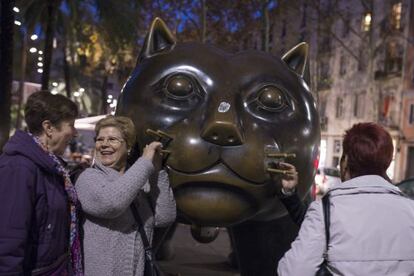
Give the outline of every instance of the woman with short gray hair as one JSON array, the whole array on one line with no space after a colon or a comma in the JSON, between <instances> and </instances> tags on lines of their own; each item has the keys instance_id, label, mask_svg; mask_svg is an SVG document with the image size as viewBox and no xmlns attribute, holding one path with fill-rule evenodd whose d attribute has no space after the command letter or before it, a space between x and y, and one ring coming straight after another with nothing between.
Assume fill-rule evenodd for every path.
<instances>
[{"instance_id":1,"label":"woman with short gray hair","mask_svg":"<svg viewBox=\"0 0 414 276\"><path fill-rule=\"evenodd\" d=\"M94 164L80 175L76 183L76 189L85 215L84 232L84 241L85 275L124 275L139 276L144 274L144 245L139 229L140 225L136 220L133 213L133 207L137 211L142 221L146 235L151 243L154 226L164 226L174 221L176 216L176 207L174 197L169 184L167 173L161 169L161 152L162 144L158 142L153 142L144 147L142 156L131 166L127 169L127 157L135 142L135 130L133 122L128 117L114 116L108 116L97 123L95 130L96 134L95 152L96 156Z\"/></svg>"}]
</instances>

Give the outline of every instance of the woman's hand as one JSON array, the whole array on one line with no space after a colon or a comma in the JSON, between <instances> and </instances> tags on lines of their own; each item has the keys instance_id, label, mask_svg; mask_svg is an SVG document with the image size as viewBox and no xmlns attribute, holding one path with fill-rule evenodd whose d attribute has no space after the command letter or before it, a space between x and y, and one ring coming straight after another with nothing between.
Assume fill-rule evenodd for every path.
<instances>
[{"instance_id":1,"label":"woman's hand","mask_svg":"<svg viewBox=\"0 0 414 276\"><path fill-rule=\"evenodd\" d=\"M153 162L154 166L156 171L159 171L161 169L162 159L161 148L162 150L162 143L158 142L152 142L144 147L142 157L152 162Z\"/></svg>"},{"instance_id":2,"label":"woman's hand","mask_svg":"<svg viewBox=\"0 0 414 276\"><path fill-rule=\"evenodd\" d=\"M278 162L278 169L282 169L287 171L288 172L281 177L282 192L285 194L294 192L298 183L298 174L295 167L291 164L282 162Z\"/></svg>"}]
</instances>

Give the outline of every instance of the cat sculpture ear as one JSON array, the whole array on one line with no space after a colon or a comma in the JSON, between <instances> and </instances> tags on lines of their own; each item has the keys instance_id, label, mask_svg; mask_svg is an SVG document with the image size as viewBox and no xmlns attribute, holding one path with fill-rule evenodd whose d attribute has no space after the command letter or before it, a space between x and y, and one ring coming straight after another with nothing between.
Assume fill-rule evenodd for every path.
<instances>
[{"instance_id":1,"label":"cat sculpture ear","mask_svg":"<svg viewBox=\"0 0 414 276\"><path fill-rule=\"evenodd\" d=\"M302 42L293 47L293 48L283 55L282 59L289 67L289 68L295 72L304 79L306 83L309 83L310 79L309 64L309 60L308 56L309 48L308 44L304 42Z\"/></svg>"},{"instance_id":2,"label":"cat sculpture ear","mask_svg":"<svg viewBox=\"0 0 414 276\"><path fill-rule=\"evenodd\" d=\"M157 54L167 51L171 50L176 44L176 40L175 38L163 20L157 17L153 21L151 25L150 29L146 36L144 44L140 54L139 60L151 57Z\"/></svg>"}]
</instances>

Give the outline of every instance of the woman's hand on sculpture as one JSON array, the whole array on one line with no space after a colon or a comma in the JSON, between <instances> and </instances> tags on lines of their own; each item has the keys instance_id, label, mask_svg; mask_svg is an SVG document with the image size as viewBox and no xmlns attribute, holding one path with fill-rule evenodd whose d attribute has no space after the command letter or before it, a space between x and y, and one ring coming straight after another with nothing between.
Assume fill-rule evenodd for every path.
<instances>
[{"instance_id":1,"label":"woman's hand on sculpture","mask_svg":"<svg viewBox=\"0 0 414 276\"><path fill-rule=\"evenodd\" d=\"M161 169L162 155L161 156L162 143L158 142L152 142L144 147L142 157L152 162L153 162L154 166L156 170L157 171Z\"/></svg>"},{"instance_id":2,"label":"woman's hand on sculpture","mask_svg":"<svg viewBox=\"0 0 414 276\"><path fill-rule=\"evenodd\" d=\"M296 187L298 184L298 173L295 166L291 164L283 162L279 162L278 165L278 169L282 169L287 171L287 173L283 174L282 178L281 176L282 193L287 194L293 193L295 191Z\"/></svg>"}]
</instances>

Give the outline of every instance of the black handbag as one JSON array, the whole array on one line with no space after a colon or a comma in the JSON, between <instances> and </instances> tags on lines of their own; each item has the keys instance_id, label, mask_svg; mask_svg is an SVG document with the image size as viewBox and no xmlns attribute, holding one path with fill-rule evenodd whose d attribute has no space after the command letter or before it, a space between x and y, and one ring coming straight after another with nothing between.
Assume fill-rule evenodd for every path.
<instances>
[{"instance_id":1,"label":"black handbag","mask_svg":"<svg viewBox=\"0 0 414 276\"><path fill-rule=\"evenodd\" d=\"M330 236L330 229L329 231L330 225L330 207L329 196L327 193L322 199L322 204L324 220L325 231L326 245L325 251L323 256L324 260L319 269L316 273L315 275L318 276L331 276L333 275L329 270L327 266L327 257L328 247Z\"/></svg>"},{"instance_id":2,"label":"black handbag","mask_svg":"<svg viewBox=\"0 0 414 276\"><path fill-rule=\"evenodd\" d=\"M153 249L150 244L146 234L145 232L144 225L134 203L132 203L130 207L136 221L137 221L139 229L143 243L145 252L145 259L144 276L164 276L164 274L160 268L156 261L155 256Z\"/></svg>"}]
</instances>

